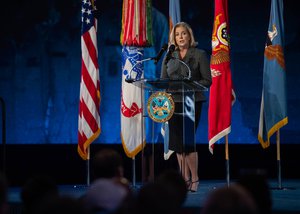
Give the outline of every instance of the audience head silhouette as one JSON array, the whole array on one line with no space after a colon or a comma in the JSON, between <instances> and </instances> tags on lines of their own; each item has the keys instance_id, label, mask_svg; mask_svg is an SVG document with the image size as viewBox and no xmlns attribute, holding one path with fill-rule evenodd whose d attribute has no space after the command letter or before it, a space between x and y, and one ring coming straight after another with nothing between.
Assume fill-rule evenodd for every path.
<instances>
[{"instance_id":1,"label":"audience head silhouette","mask_svg":"<svg viewBox=\"0 0 300 214\"><path fill-rule=\"evenodd\" d=\"M92 174L94 178L94 179L101 178L123 177L123 164L121 156L118 152L112 149L106 148L97 152L93 158L91 168L92 166Z\"/></svg>"},{"instance_id":2,"label":"audience head silhouette","mask_svg":"<svg viewBox=\"0 0 300 214\"><path fill-rule=\"evenodd\" d=\"M70 196L58 196L60 197L51 198L51 200L45 200L37 210L34 214L82 214L87 214L84 208L82 202Z\"/></svg>"},{"instance_id":3,"label":"audience head silhouette","mask_svg":"<svg viewBox=\"0 0 300 214\"><path fill-rule=\"evenodd\" d=\"M142 186L137 195L136 209L136 213L150 214L157 213L172 214L176 214L179 210L177 205L173 200L173 196L171 192L170 191L169 192L167 187L160 183L151 182L146 184Z\"/></svg>"},{"instance_id":4,"label":"audience head silhouette","mask_svg":"<svg viewBox=\"0 0 300 214\"><path fill-rule=\"evenodd\" d=\"M238 184L242 185L245 189L249 191L250 194L253 198L256 203L258 210L260 214L271 214L272 212L272 199L271 194L267 180L265 171L260 169L251 170L249 169L240 171L240 176L238 180L237 181Z\"/></svg>"},{"instance_id":5,"label":"audience head silhouette","mask_svg":"<svg viewBox=\"0 0 300 214\"><path fill-rule=\"evenodd\" d=\"M228 186L218 188L211 193L206 200L201 211L201 214L258 214L257 208L255 203L253 199L248 192L242 186L235 184Z\"/></svg>"},{"instance_id":6,"label":"audience head silhouette","mask_svg":"<svg viewBox=\"0 0 300 214\"><path fill-rule=\"evenodd\" d=\"M22 186L21 193L21 198L23 205L23 213L26 214L33 213L45 200L49 200L58 197L59 194L57 185L56 184L53 179L48 176L44 175L34 175L28 179L23 187Z\"/></svg>"},{"instance_id":7,"label":"audience head silhouette","mask_svg":"<svg viewBox=\"0 0 300 214\"><path fill-rule=\"evenodd\" d=\"M164 186L166 190L167 191L171 193L171 195L174 205L176 205L179 207L181 207L185 201L187 196L187 191L188 191L186 183L180 172L174 169L170 169L163 172L159 175L155 181L155 182L160 184Z\"/></svg>"},{"instance_id":8,"label":"audience head silhouette","mask_svg":"<svg viewBox=\"0 0 300 214\"><path fill-rule=\"evenodd\" d=\"M90 213L101 212L114 212L120 207L123 202L131 193L127 180L123 176L123 168L121 155L116 151L112 149L106 148L97 152L94 156L92 160L92 167L93 179L91 184L88 188L86 192L81 199L84 204L86 211Z\"/></svg>"},{"instance_id":9,"label":"audience head silhouette","mask_svg":"<svg viewBox=\"0 0 300 214\"><path fill-rule=\"evenodd\" d=\"M8 208L9 210L8 203L8 184L7 179L4 173L0 172L0 214L3 214L8 213Z\"/></svg>"}]
</instances>

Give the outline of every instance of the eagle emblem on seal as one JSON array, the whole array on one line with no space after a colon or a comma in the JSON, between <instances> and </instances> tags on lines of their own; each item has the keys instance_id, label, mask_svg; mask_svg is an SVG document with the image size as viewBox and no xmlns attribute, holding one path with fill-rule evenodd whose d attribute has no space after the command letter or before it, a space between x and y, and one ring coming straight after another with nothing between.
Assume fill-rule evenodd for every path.
<instances>
[{"instance_id":1,"label":"eagle emblem on seal","mask_svg":"<svg viewBox=\"0 0 300 214\"><path fill-rule=\"evenodd\" d=\"M168 121L172 116L174 112L175 108L174 102L173 99L170 94L169 94L165 92L155 92L150 96L148 100L147 107L148 114L151 119L156 122L162 123Z\"/></svg>"}]
</instances>

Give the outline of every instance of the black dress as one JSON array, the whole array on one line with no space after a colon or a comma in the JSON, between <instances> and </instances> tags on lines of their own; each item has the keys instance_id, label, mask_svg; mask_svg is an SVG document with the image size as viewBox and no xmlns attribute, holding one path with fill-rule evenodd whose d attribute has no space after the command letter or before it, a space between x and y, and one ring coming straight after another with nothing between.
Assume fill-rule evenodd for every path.
<instances>
[{"instance_id":1,"label":"black dress","mask_svg":"<svg viewBox=\"0 0 300 214\"><path fill-rule=\"evenodd\" d=\"M168 122L169 124L169 131L170 129L169 136L169 149L176 152L177 153L186 153L195 152L196 150L196 146L195 142L184 141L183 132L183 119L182 112L183 114L182 108L183 110L182 102L175 102L175 111L173 115ZM198 101L196 102L195 103L195 121L194 134L195 136L195 131L197 130L198 124L200 120L202 104L202 101Z\"/></svg>"}]
</instances>

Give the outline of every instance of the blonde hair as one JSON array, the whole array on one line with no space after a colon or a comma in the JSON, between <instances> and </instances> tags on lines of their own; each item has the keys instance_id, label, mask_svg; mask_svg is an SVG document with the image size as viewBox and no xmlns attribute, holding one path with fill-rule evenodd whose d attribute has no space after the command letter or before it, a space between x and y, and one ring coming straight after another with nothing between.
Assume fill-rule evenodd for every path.
<instances>
[{"instance_id":1,"label":"blonde hair","mask_svg":"<svg viewBox=\"0 0 300 214\"><path fill-rule=\"evenodd\" d=\"M196 47L198 44L198 42L196 42L194 36L193 31L189 24L188 24L184 22L177 22L179 23L175 24L171 31L169 41L169 45L174 44L177 50L178 46L175 41L175 31L177 27L184 27L188 32L190 36L190 47Z\"/></svg>"}]
</instances>

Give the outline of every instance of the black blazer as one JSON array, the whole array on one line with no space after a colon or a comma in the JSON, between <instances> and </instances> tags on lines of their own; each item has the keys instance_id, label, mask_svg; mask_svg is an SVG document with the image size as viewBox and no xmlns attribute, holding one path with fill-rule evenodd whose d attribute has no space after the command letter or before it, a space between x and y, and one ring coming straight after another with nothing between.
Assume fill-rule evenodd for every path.
<instances>
[{"instance_id":1,"label":"black blazer","mask_svg":"<svg viewBox=\"0 0 300 214\"><path fill-rule=\"evenodd\" d=\"M206 52L203 50L192 47L190 47L187 52L185 56L181 61L187 64L190 69L191 73L191 80L197 81L202 85L208 88L212 85L212 80L209 61ZM181 79L188 77L189 70L184 64L179 61L179 51L175 50L171 55L176 59L171 59L167 64L165 63L166 59L165 55L162 65L161 74L161 78L172 79L170 80ZM199 91L201 92L196 92L195 97L195 101L205 101L206 99L203 92ZM183 100L182 99L181 93L173 93L172 96L175 102L179 102Z\"/></svg>"}]
</instances>

